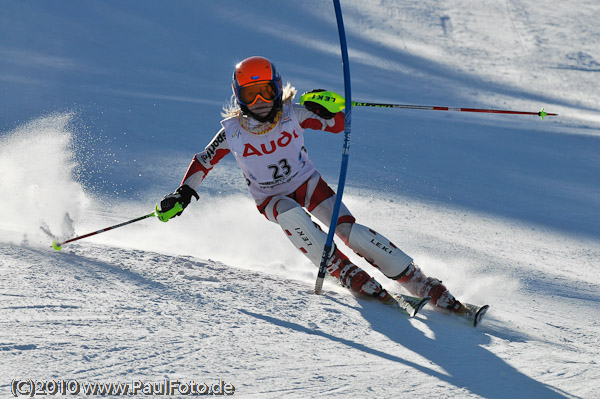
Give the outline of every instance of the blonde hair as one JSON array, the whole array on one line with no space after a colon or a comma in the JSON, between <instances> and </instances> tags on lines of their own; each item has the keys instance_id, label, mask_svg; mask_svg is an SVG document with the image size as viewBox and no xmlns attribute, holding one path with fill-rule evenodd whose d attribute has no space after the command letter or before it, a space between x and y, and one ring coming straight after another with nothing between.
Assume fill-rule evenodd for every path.
<instances>
[{"instance_id":1,"label":"blonde hair","mask_svg":"<svg viewBox=\"0 0 600 399\"><path fill-rule=\"evenodd\" d=\"M221 116L224 118L239 117L241 114L241 110L236 100L235 95L232 95L230 101L224 105L222 109ZM297 89L290 84L288 81L282 90L282 103L292 102L297 93Z\"/></svg>"}]
</instances>

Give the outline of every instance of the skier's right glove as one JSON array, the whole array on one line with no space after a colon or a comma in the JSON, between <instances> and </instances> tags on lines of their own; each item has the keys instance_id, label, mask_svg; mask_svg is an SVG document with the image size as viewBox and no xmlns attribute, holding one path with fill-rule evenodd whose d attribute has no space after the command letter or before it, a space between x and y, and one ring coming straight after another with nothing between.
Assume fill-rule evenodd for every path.
<instances>
[{"instance_id":1,"label":"skier's right glove","mask_svg":"<svg viewBox=\"0 0 600 399\"><path fill-rule=\"evenodd\" d=\"M166 222L172 218L181 215L184 209L188 206L193 195L198 201L199 195L192 188L187 185L182 185L173 193L166 195L156 207L156 215L160 221Z\"/></svg>"}]
</instances>

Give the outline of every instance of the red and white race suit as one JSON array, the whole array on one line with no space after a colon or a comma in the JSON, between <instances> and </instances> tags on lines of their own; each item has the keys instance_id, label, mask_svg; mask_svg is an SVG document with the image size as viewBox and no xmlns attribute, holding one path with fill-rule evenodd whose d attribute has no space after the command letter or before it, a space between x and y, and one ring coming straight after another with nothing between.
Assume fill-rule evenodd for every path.
<instances>
[{"instance_id":1,"label":"red and white race suit","mask_svg":"<svg viewBox=\"0 0 600 399\"><path fill-rule=\"evenodd\" d=\"M335 193L320 176L309 157L304 146L304 129L311 129L339 133L344 129L344 113L339 112L331 119L323 119L301 106L287 101L273 123L262 124L245 116L232 117L221 121L222 127L204 150L195 155L181 184L197 189L214 166L228 154L232 153L246 178L250 193L255 200L259 210L269 220L279 224L292 243L318 266L324 246L326 235L301 208L305 208L329 227L335 199ZM407 255L386 238L368 227L358 224L343 203L340 209L336 232L348 246L387 276L406 285L411 292L421 295L431 295L434 303L441 297L439 304L448 307L448 298L453 299L439 280L426 277ZM376 281L360 268L355 265L335 247L328 263L328 271L353 290L377 296L386 300L389 296Z\"/></svg>"}]
</instances>

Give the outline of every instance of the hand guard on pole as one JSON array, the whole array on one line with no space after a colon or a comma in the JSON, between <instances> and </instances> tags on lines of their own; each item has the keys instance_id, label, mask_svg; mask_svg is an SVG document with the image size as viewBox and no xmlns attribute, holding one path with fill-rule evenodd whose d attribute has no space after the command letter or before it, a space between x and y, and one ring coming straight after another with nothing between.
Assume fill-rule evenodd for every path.
<instances>
[{"instance_id":1,"label":"hand guard on pole","mask_svg":"<svg viewBox=\"0 0 600 399\"><path fill-rule=\"evenodd\" d=\"M332 97L325 95L325 96L318 94L321 93L329 94L334 92L329 92L322 89L315 89L308 92L304 92L300 99L300 104L313 113L324 119L330 119L334 117L336 113L340 112L343 108L337 104L333 105L330 102Z\"/></svg>"},{"instance_id":2,"label":"hand guard on pole","mask_svg":"<svg viewBox=\"0 0 600 399\"><path fill-rule=\"evenodd\" d=\"M172 218L181 215L184 209L188 206L191 201L192 196L199 200L199 195L192 188L187 185L182 185L173 193L166 195L156 207L156 215L162 222L166 222Z\"/></svg>"}]
</instances>

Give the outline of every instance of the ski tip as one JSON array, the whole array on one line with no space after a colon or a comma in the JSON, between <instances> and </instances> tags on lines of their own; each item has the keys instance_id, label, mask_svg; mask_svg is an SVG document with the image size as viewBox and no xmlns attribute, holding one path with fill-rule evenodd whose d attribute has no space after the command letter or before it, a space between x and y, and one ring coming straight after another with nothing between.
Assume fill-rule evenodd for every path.
<instances>
[{"instance_id":1,"label":"ski tip","mask_svg":"<svg viewBox=\"0 0 600 399\"><path fill-rule=\"evenodd\" d=\"M57 251L59 251L63 248L59 245L58 241L53 241L52 246L52 248L56 250Z\"/></svg>"},{"instance_id":2,"label":"ski tip","mask_svg":"<svg viewBox=\"0 0 600 399\"><path fill-rule=\"evenodd\" d=\"M477 312L474 319L473 324L474 327L477 327L481 320L488 310L489 309L489 305L485 305L481 307Z\"/></svg>"},{"instance_id":3,"label":"ski tip","mask_svg":"<svg viewBox=\"0 0 600 399\"><path fill-rule=\"evenodd\" d=\"M429 296L425 296L427 297L423 297L421 301L415 306L415 309L413 315L410 317L415 317L421 310L430 300L432 298Z\"/></svg>"},{"instance_id":4,"label":"ski tip","mask_svg":"<svg viewBox=\"0 0 600 399\"><path fill-rule=\"evenodd\" d=\"M400 307L409 317L414 318L420 311L429 301L431 298L430 296L422 297L415 297L401 294L394 296Z\"/></svg>"}]
</instances>

